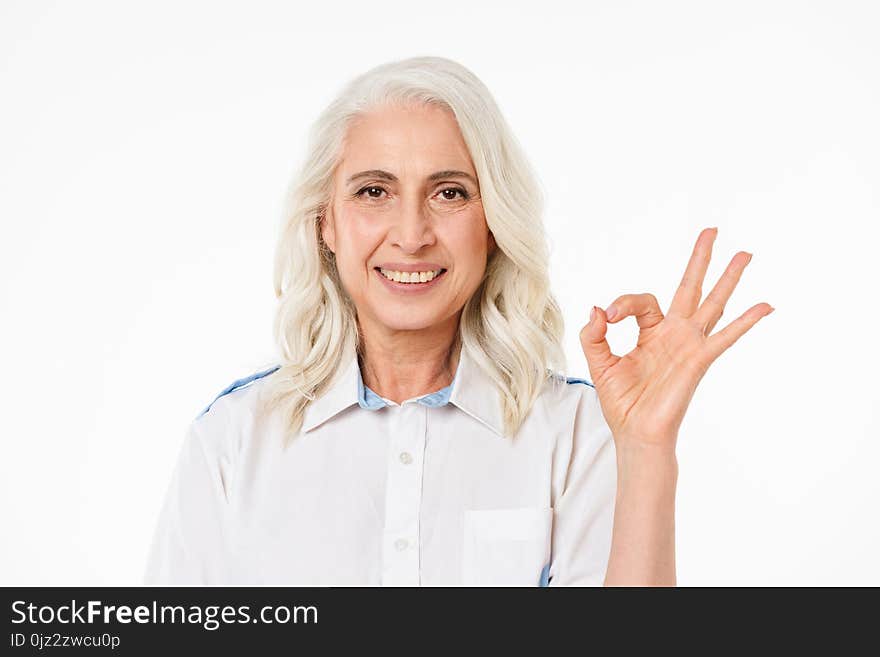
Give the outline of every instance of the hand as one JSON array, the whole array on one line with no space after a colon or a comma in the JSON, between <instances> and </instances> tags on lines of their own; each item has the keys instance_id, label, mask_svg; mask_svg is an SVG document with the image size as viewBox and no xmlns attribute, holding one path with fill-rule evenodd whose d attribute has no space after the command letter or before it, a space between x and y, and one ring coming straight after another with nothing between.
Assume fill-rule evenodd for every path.
<instances>
[{"instance_id":1,"label":"hand","mask_svg":"<svg viewBox=\"0 0 880 657\"><path fill-rule=\"evenodd\" d=\"M701 306L702 288L717 230L709 227L700 233L681 283L665 318L654 295L649 293L621 295L605 311L594 306L589 323L580 331L580 339L602 410L619 449L624 444L636 443L674 449L679 428L696 387L713 361L762 318L774 310L768 303L755 305L714 335L710 335L751 257L748 252L738 252ZM635 316L640 330L636 347L623 357L612 354L606 338L607 324L618 322L631 315Z\"/></svg>"}]
</instances>

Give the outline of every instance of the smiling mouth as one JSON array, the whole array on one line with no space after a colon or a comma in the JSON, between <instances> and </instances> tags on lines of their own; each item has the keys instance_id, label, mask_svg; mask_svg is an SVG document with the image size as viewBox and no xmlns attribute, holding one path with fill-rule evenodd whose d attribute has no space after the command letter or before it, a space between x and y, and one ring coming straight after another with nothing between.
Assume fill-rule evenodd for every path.
<instances>
[{"instance_id":1,"label":"smiling mouth","mask_svg":"<svg viewBox=\"0 0 880 657\"><path fill-rule=\"evenodd\" d=\"M446 273L447 269L443 268L436 271L418 272L400 272L389 270L384 270L379 267L374 267L374 270L386 279L391 282L416 286L429 283L441 277Z\"/></svg>"}]
</instances>

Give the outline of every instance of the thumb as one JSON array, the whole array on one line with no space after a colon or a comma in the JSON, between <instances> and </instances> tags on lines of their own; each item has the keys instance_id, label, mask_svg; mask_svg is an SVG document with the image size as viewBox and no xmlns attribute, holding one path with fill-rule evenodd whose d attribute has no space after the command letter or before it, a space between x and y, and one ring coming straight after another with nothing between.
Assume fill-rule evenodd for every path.
<instances>
[{"instance_id":1,"label":"thumb","mask_svg":"<svg viewBox=\"0 0 880 657\"><path fill-rule=\"evenodd\" d=\"M590 322L583 327L580 333L580 339L583 351L587 360L590 374L594 382L602 377L605 371L620 359L612 353L606 339L607 327L607 318L603 309L593 306L590 315Z\"/></svg>"}]
</instances>

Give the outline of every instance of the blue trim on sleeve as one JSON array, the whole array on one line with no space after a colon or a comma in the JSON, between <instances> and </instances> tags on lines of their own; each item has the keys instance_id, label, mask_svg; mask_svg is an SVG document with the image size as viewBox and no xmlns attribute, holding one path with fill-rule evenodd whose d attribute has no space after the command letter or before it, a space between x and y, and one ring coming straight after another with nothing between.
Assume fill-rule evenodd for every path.
<instances>
[{"instance_id":1,"label":"blue trim on sleeve","mask_svg":"<svg viewBox=\"0 0 880 657\"><path fill-rule=\"evenodd\" d=\"M540 575L538 586L541 587L548 587L550 578L549 577L550 565L549 561L543 568Z\"/></svg>"},{"instance_id":2,"label":"blue trim on sleeve","mask_svg":"<svg viewBox=\"0 0 880 657\"><path fill-rule=\"evenodd\" d=\"M566 377L566 383L570 384L574 384L579 383L587 385L595 389L595 386L590 382L585 379L581 378L571 377Z\"/></svg>"},{"instance_id":3,"label":"blue trim on sleeve","mask_svg":"<svg viewBox=\"0 0 880 657\"><path fill-rule=\"evenodd\" d=\"M238 389L246 386L254 381L269 375L278 370L281 365L277 365L263 371L255 373L246 377L237 380L233 382L220 392L199 414L196 419L207 413L213 404L220 398Z\"/></svg>"}]
</instances>

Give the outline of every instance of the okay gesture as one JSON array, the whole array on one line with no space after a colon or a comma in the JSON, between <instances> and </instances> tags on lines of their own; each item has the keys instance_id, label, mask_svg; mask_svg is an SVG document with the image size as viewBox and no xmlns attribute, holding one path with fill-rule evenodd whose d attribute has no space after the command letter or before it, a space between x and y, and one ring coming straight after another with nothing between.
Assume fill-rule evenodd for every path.
<instances>
[{"instance_id":1,"label":"okay gesture","mask_svg":"<svg viewBox=\"0 0 880 657\"><path fill-rule=\"evenodd\" d=\"M682 420L698 384L709 367L719 356L762 318L774 310L768 303L758 303L715 334L711 334L751 257L748 252L738 252L701 305L702 287L717 233L717 228L707 228L700 233L680 285L665 317L656 298L650 293L621 295L605 310L593 307L589 323L580 331L580 340L604 416L611 430L618 448L631 443L647 444L673 449ZM625 356L617 356L611 352L606 337L608 323L615 323L631 315L636 317L640 332L636 347Z\"/></svg>"}]
</instances>

